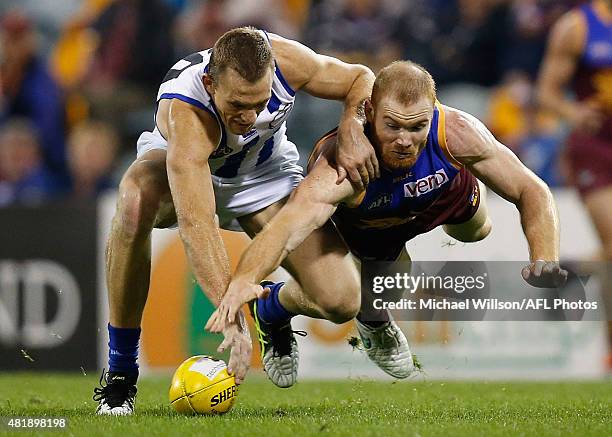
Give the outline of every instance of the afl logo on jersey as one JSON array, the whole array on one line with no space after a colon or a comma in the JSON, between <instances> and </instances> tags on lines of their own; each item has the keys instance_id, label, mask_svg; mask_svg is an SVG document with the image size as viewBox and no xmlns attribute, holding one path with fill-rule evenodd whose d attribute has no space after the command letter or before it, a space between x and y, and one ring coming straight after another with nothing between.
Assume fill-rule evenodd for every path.
<instances>
[{"instance_id":1,"label":"afl logo on jersey","mask_svg":"<svg viewBox=\"0 0 612 437\"><path fill-rule=\"evenodd\" d=\"M441 186L449 181L449 179L444 169L439 169L432 175L428 175L413 182L409 182L404 185L404 193L405 197L418 197L441 187Z\"/></svg>"},{"instance_id":2,"label":"afl logo on jersey","mask_svg":"<svg viewBox=\"0 0 612 437\"><path fill-rule=\"evenodd\" d=\"M390 205L391 205L393 196L389 193L384 193L380 195L373 201L368 205L367 210L379 209L384 208Z\"/></svg>"}]
</instances>

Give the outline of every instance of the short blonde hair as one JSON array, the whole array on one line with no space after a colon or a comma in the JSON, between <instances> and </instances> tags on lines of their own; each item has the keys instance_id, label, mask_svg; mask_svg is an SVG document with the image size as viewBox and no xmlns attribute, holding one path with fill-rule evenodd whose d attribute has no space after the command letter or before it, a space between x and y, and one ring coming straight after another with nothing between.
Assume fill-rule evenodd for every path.
<instances>
[{"instance_id":1,"label":"short blonde hair","mask_svg":"<svg viewBox=\"0 0 612 437\"><path fill-rule=\"evenodd\" d=\"M233 69L244 79L250 83L255 83L265 75L267 71L274 69L274 61L270 44L266 40L257 29L250 27L241 27L230 30L224 34L216 41L211 54L208 67L210 76L215 83L218 83L219 78L225 70L229 68Z\"/></svg>"},{"instance_id":2,"label":"short blonde hair","mask_svg":"<svg viewBox=\"0 0 612 437\"><path fill-rule=\"evenodd\" d=\"M430 99L433 105L436 100L436 87L435 82L431 75L425 68L418 64L411 61L404 60L402 61L396 61L381 69L377 75L373 86L372 95L372 100L375 104L383 95L391 94L402 103L411 104L416 102L423 97Z\"/></svg>"}]
</instances>

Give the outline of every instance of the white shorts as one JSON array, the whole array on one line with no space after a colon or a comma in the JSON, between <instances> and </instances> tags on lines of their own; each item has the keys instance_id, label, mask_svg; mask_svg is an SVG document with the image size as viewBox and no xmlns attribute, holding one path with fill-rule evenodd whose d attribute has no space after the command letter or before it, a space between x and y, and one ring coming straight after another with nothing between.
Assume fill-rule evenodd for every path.
<instances>
[{"instance_id":1,"label":"white shorts","mask_svg":"<svg viewBox=\"0 0 612 437\"><path fill-rule=\"evenodd\" d=\"M223 178L212 175L212 179L216 205L216 211L219 221L219 226L224 229L236 231L242 231L237 218L260 210L288 196L303 178L303 168L297 164L299 157L297 149L293 143L288 141L283 146L283 155L274 156L251 172L231 178ZM159 149L167 150L167 143L156 128L153 132L143 132L137 142L137 158L150 150Z\"/></svg>"}]
</instances>

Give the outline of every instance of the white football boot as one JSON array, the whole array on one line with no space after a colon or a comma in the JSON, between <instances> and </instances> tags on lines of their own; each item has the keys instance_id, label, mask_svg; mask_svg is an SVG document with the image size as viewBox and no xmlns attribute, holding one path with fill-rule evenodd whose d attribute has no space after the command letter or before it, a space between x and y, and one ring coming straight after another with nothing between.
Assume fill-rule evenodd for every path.
<instances>
[{"instance_id":1,"label":"white football boot","mask_svg":"<svg viewBox=\"0 0 612 437\"><path fill-rule=\"evenodd\" d=\"M376 328L366 325L358 320L355 321L360 335L363 347L370 359L381 369L388 374L396 378L401 379L406 378L412 374L415 370L413 359L407 339L395 321L391 320Z\"/></svg>"},{"instance_id":2,"label":"white football boot","mask_svg":"<svg viewBox=\"0 0 612 437\"><path fill-rule=\"evenodd\" d=\"M299 360L298 346L294 334L304 336L307 334L302 331L293 331L290 323L280 326L272 326L266 323L259 318L257 312L257 299L249 303L251 314L254 320L261 351L261 357L264 370L271 381L277 386L281 388L287 388L292 386L296 383L297 379Z\"/></svg>"}]
</instances>

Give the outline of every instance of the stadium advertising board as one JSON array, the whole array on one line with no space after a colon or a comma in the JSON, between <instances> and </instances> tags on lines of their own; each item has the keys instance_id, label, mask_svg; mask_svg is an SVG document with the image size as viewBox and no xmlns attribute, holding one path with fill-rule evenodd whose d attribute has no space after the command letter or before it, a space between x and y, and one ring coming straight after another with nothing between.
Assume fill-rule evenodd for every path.
<instances>
[{"instance_id":1,"label":"stadium advertising board","mask_svg":"<svg viewBox=\"0 0 612 437\"><path fill-rule=\"evenodd\" d=\"M99 251L96 240L97 230L97 216L95 203L77 204L68 203L63 205L34 207L17 207L0 209L0 226L3 230L0 248L0 370L64 370L95 369L97 365L97 346L92 339L96 337L98 325L96 317L96 257Z\"/></svg>"}]
</instances>

